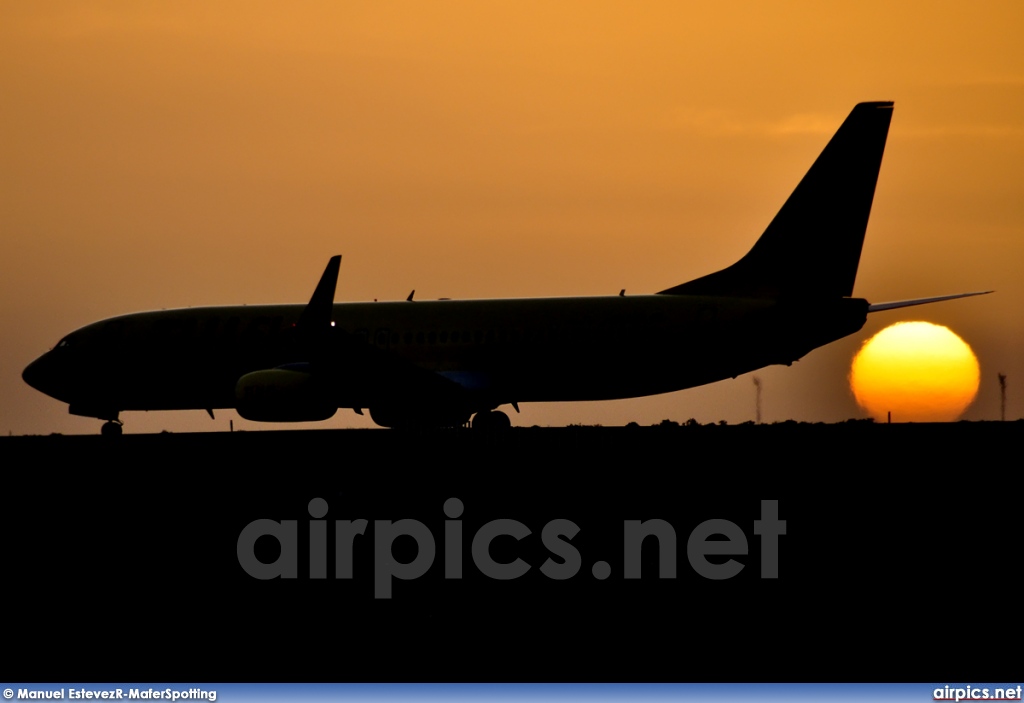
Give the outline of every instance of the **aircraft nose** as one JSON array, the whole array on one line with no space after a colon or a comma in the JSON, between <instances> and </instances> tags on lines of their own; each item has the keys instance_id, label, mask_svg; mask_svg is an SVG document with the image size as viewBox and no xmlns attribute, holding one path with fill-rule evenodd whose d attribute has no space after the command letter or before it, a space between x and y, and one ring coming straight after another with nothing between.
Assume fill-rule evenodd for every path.
<instances>
[{"instance_id":1,"label":"aircraft nose","mask_svg":"<svg viewBox=\"0 0 1024 703\"><path fill-rule=\"evenodd\" d=\"M42 373L41 368L42 356L32 362L23 370L22 377L27 384L37 390L42 390L39 388L40 378Z\"/></svg>"},{"instance_id":2,"label":"aircraft nose","mask_svg":"<svg viewBox=\"0 0 1024 703\"><path fill-rule=\"evenodd\" d=\"M22 377L27 384L37 390L53 397L54 397L54 386L56 382L55 372L52 358L50 352L41 356L32 362L23 370Z\"/></svg>"}]
</instances>

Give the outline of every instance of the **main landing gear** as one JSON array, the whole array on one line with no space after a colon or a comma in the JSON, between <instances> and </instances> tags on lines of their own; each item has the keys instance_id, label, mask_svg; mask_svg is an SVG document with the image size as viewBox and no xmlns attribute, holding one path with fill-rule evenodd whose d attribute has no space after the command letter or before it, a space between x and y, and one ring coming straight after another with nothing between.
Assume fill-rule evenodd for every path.
<instances>
[{"instance_id":1,"label":"main landing gear","mask_svg":"<svg viewBox=\"0 0 1024 703\"><path fill-rule=\"evenodd\" d=\"M491 431L503 430L511 427L511 423L507 415L500 411L479 412L474 416L471 423L471 427L475 429L481 429Z\"/></svg>"},{"instance_id":2,"label":"main landing gear","mask_svg":"<svg viewBox=\"0 0 1024 703\"><path fill-rule=\"evenodd\" d=\"M101 436L121 436L123 429L123 422L119 420L112 420L104 423L101 428Z\"/></svg>"}]
</instances>

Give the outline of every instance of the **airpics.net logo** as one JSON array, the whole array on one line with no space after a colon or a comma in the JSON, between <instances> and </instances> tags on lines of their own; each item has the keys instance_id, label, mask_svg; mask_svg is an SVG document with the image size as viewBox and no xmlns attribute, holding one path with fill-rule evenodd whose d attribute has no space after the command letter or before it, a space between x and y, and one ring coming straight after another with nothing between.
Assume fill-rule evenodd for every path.
<instances>
[{"instance_id":1,"label":"airpics.net logo","mask_svg":"<svg viewBox=\"0 0 1024 703\"><path fill-rule=\"evenodd\" d=\"M394 580L411 581L424 576L433 567L438 551L435 536L424 523L413 519L372 521L372 567L375 598L392 598ZM299 520L256 519L242 528L237 541L237 562L248 575L258 580L299 579ZM686 539L686 559L695 573L708 580L727 580L741 572L747 565L737 558L749 556L750 548L747 533L733 521L710 518L694 527ZM623 520L622 578L641 579L642 547L645 540L652 537L658 545L658 577L673 580L677 574L677 534L674 527L664 519ZM482 525L468 541L472 566L486 578L505 581L521 578L535 566L520 557L499 561L492 554L492 542L499 537L511 537L517 543L534 533L528 526L514 519L496 519ZM546 577L560 582L577 576L583 567L583 557L572 541L580 532L580 527L569 519L554 519L540 529L541 542L549 555L537 568ZM787 534L786 521L779 518L779 500L761 500L759 518L752 520L753 535L759 539L760 578L779 579L779 537ZM464 578L466 537L461 518L466 506L454 496L443 503L444 521L442 544L444 579ZM368 519L334 520L333 578L354 579L354 555L357 545L370 539ZM308 506L309 579L327 579L329 568L327 500L313 497ZM276 541L280 551L275 560L266 562L257 557L257 541L268 537ZM409 561L399 561L394 554L397 539L410 537L416 544L416 556ZM612 567L607 561L596 561L590 570L593 577L601 581L612 576Z\"/></svg>"},{"instance_id":2,"label":"airpics.net logo","mask_svg":"<svg viewBox=\"0 0 1024 703\"><path fill-rule=\"evenodd\" d=\"M951 701L955 703L961 701L1000 700L1013 700L1020 701L1022 694L1022 685L988 688L990 687L978 687L969 685L961 687L947 685L941 688L934 688L933 695L933 701Z\"/></svg>"}]
</instances>

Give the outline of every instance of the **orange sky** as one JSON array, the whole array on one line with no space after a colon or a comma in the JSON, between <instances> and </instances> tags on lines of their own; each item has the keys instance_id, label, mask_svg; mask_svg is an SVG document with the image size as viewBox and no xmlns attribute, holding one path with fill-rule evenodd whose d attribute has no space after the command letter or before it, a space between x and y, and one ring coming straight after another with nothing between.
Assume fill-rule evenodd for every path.
<instances>
[{"instance_id":1,"label":"orange sky","mask_svg":"<svg viewBox=\"0 0 1024 703\"><path fill-rule=\"evenodd\" d=\"M94 433L100 421L69 416L66 406L25 386L19 372L63 335L96 319L140 310L211 304L305 302L330 254L344 254L337 300L402 299L415 287L418 299L651 293L720 268L746 253L855 102L894 99L896 106L854 294L875 302L991 288L993 296L875 314L860 333L812 353L793 366L763 369L763 420L835 421L863 416L846 384L850 361L863 339L898 319L923 319L951 327L978 353L983 382L967 419L999 418L998 371L1008 374L1008 417L1024 417L1024 43L1024 2L778 2L766 4L575 2L30 2L0 3L0 324L0 431ZM704 388L632 401L524 406L514 424L658 422L662 419L741 422L754 417L754 384L744 376ZM194 413L125 413L126 431L209 430L257 424ZM322 427L370 426L350 411L341 412Z\"/></svg>"}]
</instances>

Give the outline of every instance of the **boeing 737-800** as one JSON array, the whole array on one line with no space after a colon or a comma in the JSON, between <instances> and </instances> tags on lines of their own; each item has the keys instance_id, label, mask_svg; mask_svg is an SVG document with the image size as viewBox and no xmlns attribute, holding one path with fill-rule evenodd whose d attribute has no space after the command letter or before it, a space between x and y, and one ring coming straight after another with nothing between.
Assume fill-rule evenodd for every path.
<instances>
[{"instance_id":1,"label":"boeing 737-800","mask_svg":"<svg viewBox=\"0 0 1024 703\"><path fill-rule=\"evenodd\" d=\"M334 304L340 256L332 257L307 305L213 307L134 313L97 322L71 333L22 372L26 383L68 404L70 413L105 420L103 434L121 433L120 412L133 410L234 409L246 420L278 422L326 420L342 407L368 413L377 424L388 427L442 427L472 423L474 427L506 427L510 421L497 407L532 402L600 400L653 395L711 383L775 364L790 364L814 349L861 330L870 312L980 294L970 293L878 304L851 296L893 109L891 101L857 104L751 250L733 266L652 295L531 299L413 301Z\"/></svg>"}]
</instances>

